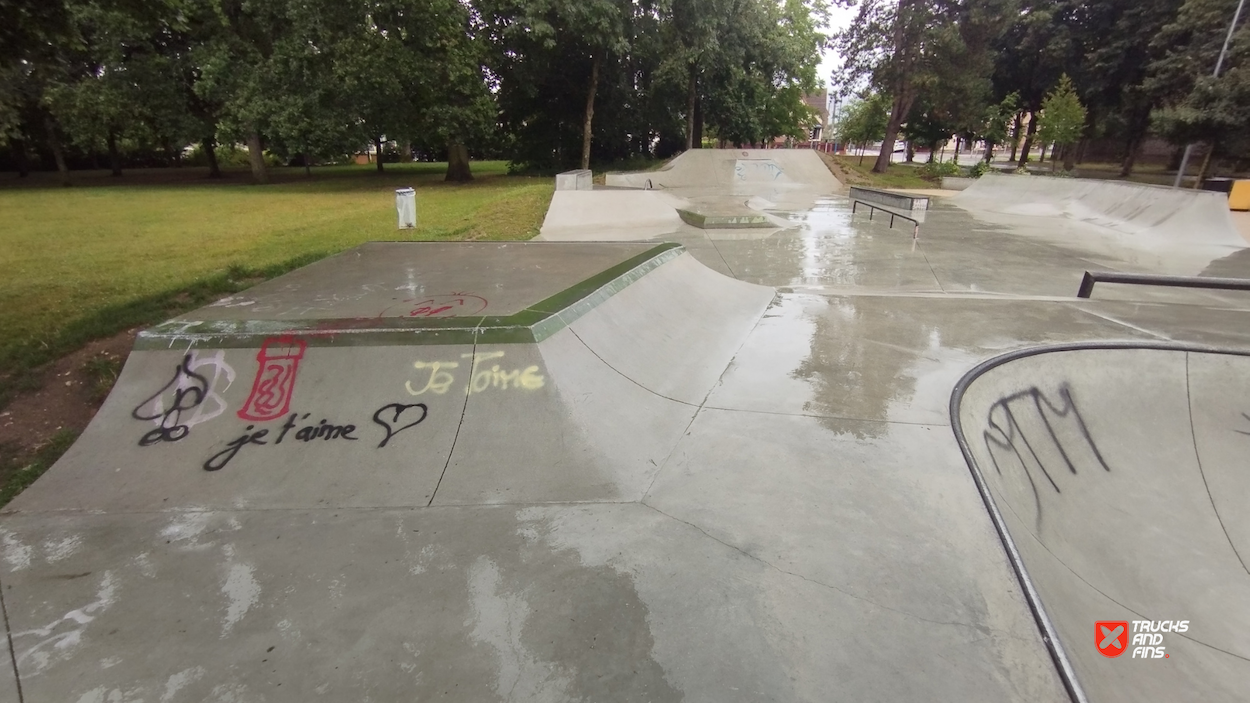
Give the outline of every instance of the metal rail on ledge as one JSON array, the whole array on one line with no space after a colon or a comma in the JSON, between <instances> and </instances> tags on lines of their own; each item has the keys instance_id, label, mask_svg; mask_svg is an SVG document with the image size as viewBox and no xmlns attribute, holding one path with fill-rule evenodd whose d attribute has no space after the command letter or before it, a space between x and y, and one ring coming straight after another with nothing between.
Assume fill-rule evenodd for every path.
<instances>
[{"instance_id":1,"label":"metal rail on ledge","mask_svg":"<svg viewBox=\"0 0 1250 703\"><path fill-rule=\"evenodd\" d=\"M1171 276L1148 274L1140 274L1109 272L1092 272L1086 271L1077 295L1078 298L1090 298L1095 284L1099 282L1172 287L1250 291L1250 279L1205 277Z\"/></svg>"},{"instance_id":2,"label":"metal rail on ledge","mask_svg":"<svg viewBox=\"0 0 1250 703\"><path fill-rule=\"evenodd\" d=\"M890 215L890 227L893 228L895 218L903 219L912 222L914 226L913 231L913 239L918 239L919 227L920 222L914 218L894 212L888 209L880 207L868 202L857 200L852 200L852 214L854 215L857 209L858 205L862 204L870 208L870 215L869 219L872 220L875 211L880 210L886 212Z\"/></svg>"}]
</instances>

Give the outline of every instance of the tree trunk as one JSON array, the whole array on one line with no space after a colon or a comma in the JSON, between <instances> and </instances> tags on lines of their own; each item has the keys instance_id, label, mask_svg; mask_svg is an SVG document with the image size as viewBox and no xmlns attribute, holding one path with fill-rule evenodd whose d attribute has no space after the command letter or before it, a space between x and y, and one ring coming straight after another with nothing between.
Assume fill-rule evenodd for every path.
<instances>
[{"instance_id":1,"label":"tree trunk","mask_svg":"<svg viewBox=\"0 0 1250 703\"><path fill-rule=\"evenodd\" d=\"M960 163L959 162L960 151L962 143L962 138L957 135L955 141L953 153L953 158L956 164Z\"/></svg>"},{"instance_id":2,"label":"tree trunk","mask_svg":"<svg viewBox=\"0 0 1250 703\"><path fill-rule=\"evenodd\" d=\"M206 137L201 141L201 146L208 162L209 172L208 176L211 178L221 178L222 176L215 151L215 139L211 137Z\"/></svg>"},{"instance_id":3,"label":"tree trunk","mask_svg":"<svg viewBox=\"0 0 1250 703\"><path fill-rule=\"evenodd\" d=\"M695 110L697 102L697 81L696 66L692 64L690 67L690 72L688 81L687 112L686 149L688 151L694 148L695 114Z\"/></svg>"},{"instance_id":4,"label":"tree trunk","mask_svg":"<svg viewBox=\"0 0 1250 703\"><path fill-rule=\"evenodd\" d=\"M1039 164L1045 163L1047 149L1049 145L1047 144L1042 144L1041 151L1039 157Z\"/></svg>"},{"instance_id":5,"label":"tree trunk","mask_svg":"<svg viewBox=\"0 0 1250 703\"><path fill-rule=\"evenodd\" d=\"M704 125L704 116L702 106L702 100L701 96L696 96L694 115L695 115L694 128L694 148L699 149L703 149Z\"/></svg>"},{"instance_id":6,"label":"tree trunk","mask_svg":"<svg viewBox=\"0 0 1250 703\"><path fill-rule=\"evenodd\" d=\"M905 161L909 164L913 164L915 160L915 147L912 141L908 140L905 144Z\"/></svg>"},{"instance_id":7,"label":"tree trunk","mask_svg":"<svg viewBox=\"0 0 1250 703\"><path fill-rule=\"evenodd\" d=\"M1200 189L1209 175L1214 153L1217 145L1214 143L1210 143L1204 157L1197 177L1193 186L1195 190Z\"/></svg>"},{"instance_id":8,"label":"tree trunk","mask_svg":"<svg viewBox=\"0 0 1250 703\"><path fill-rule=\"evenodd\" d=\"M1060 145L1056 144L1054 153L1052 153L1051 166L1051 174L1055 173L1057 170L1057 166L1059 162L1061 154L1066 154L1068 148L1066 144L1063 147L1061 152Z\"/></svg>"},{"instance_id":9,"label":"tree trunk","mask_svg":"<svg viewBox=\"0 0 1250 703\"><path fill-rule=\"evenodd\" d=\"M310 158L309 153L305 147L301 155L303 162L305 174L307 177L311 177Z\"/></svg>"},{"instance_id":10,"label":"tree trunk","mask_svg":"<svg viewBox=\"0 0 1250 703\"><path fill-rule=\"evenodd\" d=\"M891 161L894 147L902 122L912 105L913 97L910 90L898 90L898 96L894 99L882 147L872 171L876 173L886 173Z\"/></svg>"},{"instance_id":11,"label":"tree trunk","mask_svg":"<svg viewBox=\"0 0 1250 703\"><path fill-rule=\"evenodd\" d=\"M458 141L451 141L448 146L449 161L445 181L466 182L473 180L467 147Z\"/></svg>"},{"instance_id":12,"label":"tree trunk","mask_svg":"<svg viewBox=\"0 0 1250 703\"><path fill-rule=\"evenodd\" d=\"M263 147L260 134L254 131L248 135L248 143L249 161L253 178L254 184L264 184L268 183L268 176L263 153Z\"/></svg>"},{"instance_id":13,"label":"tree trunk","mask_svg":"<svg viewBox=\"0 0 1250 703\"><path fill-rule=\"evenodd\" d=\"M380 174L384 173L383 156L383 144L380 136L374 138L374 144L376 152L376 171Z\"/></svg>"},{"instance_id":14,"label":"tree trunk","mask_svg":"<svg viewBox=\"0 0 1250 703\"><path fill-rule=\"evenodd\" d=\"M1011 135L1012 142L1011 147L1010 161L1014 162L1017 160L1018 148L1020 145L1020 132L1022 125L1022 113L1017 112L1014 119L1013 128Z\"/></svg>"},{"instance_id":15,"label":"tree trunk","mask_svg":"<svg viewBox=\"0 0 1250 703\"><path fill-rule=\"evenodd\" d=\"M57 134L57 128L51 117L44 117L44 124L49 147L53 154L60 178L60 182L63 187L67 187L71 185L69 170L65 160L62 146L59 138Z\"/></svg>"},{"instance_id":16,"label":"tree trunk","mask_svg":"<svg viewBox=\"0 0 1250 703\"><path fill-rule=\"evenodd\" d=\"M116 132L110 129L107 136L106 141L109 153L111 173L112 177L118 177L122 176L121 158L117 144Z\"/></svg>"},{"instance_id":17,"label":"tree trunk","mask_svg":"<svg viewBox=\"0 0 1250 703\"><path fill-rule=\"evenodd\" d=\"M1063 170L1069 172L1074 170L1076 164L1078 148L1078 144L1076 143L1065 145L1063 153Z\"/></svg>"},{"instance_id":18,"label":"tree trunk","mask_svg":"<svg viewBox=\"0 0 1250 703\"><path fill-rule=\"evenodd\" d=\"M1130 141L1127 147L1126 154L1122 163L1121 170L1119 176L1122 178L1129 178L1132 174L1144 142L1140 137L1134 136Z\"/></svg>"},{"instance_id":19,"label":"tree trunk","mask_svg":"<svg viewBox=\"0 0 1250 703\"><path fill-rule=\"evenodd\" d=\"M1017 164L1017 168L1024 168L1028 162L1030 153L1033 147L1038 122L1037 117L1035 112L1029 112L1029 122L1026 133Z\"/></svg>"},{"instance_id":20,"label":"tree trunk","mask_svg":"<svg viewBox=\"0 0 1250 703\"><path fill-rule=\"evenodd\" d=\"M590 83L587 95L583 127L583 139L580 169L586 169L590 168L590 159L592 140L592 127L594 111L594 105L598 86L602 52L596 52L592 61Z\"/></svg>"},{"instance_id":21,"label":"tree trunk","mask_svg":"<svg viewBox=\"0 0 1250 703\"><path fill-rule=\"evenodd\" d=\"M25 138L18 138L11 141L11 147L14 160L18 170L18 178L24 178L29 176L29 164L26 151L26 143Z\"/></svg>"}]
</instances>

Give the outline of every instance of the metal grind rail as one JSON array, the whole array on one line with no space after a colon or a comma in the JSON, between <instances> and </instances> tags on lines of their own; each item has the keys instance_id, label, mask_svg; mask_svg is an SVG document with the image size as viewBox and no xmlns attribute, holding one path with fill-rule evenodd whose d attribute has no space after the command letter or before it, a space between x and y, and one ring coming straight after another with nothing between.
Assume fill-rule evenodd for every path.
<instances>
[{"instance_id":1,"label":"metal grind rail","mask_svg":"<svg viewBox=\"0 0 1250 703\"><path fill-rule=\"evenodd\" d=\"M1250 279L1207 277L1175 276L1110 272L1094 272L1086 271L1076 297L1087 299L1091 297L1094 287L1097 282L1170 287L1250 291Z\"/></svg>"},{"instance_id":2,"label":"metal grind rail","mask_svg":"<svg viewBox=\"0 0 1250 703\"><path fill-rule=\"evenodd\" d=\"M858 205L862 204L870 208L870 212L869 219L872 220L875 212L879 210L890 214L890 227L893 228L895 218L903 219L912 222L914 226L913 231L913 239L918 239L920 221L916 219L873 204L868 202L857 200L852 200L852 216L857 210Z\"/></svg>"}]
</instances>

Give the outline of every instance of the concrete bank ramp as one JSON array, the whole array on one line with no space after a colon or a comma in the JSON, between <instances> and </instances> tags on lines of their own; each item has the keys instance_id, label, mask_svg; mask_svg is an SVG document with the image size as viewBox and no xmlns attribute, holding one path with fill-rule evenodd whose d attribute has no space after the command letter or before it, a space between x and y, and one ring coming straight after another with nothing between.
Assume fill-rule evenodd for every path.
<instances>
[{"instance_id":1,"label":"concrete bank ramp","mask_svg":"<svg viewBox=\"0 0 1250 703\"><path fill-rule=\"evenodd\" d=\"M606 183L610 186L672 188L718 187L731 189L735 192L753 192L760 189L816 189L827 193L842 187L814 151L798 149L754 150L724 149L693 149L682 154L657 171L606 175Z\"/></svg>"},{"instance_id":2,"label":"concrete bank ramp","mask_svg":"<svg viewBox=\"0 0 1250 703\"><path fill-rule=\"evenodd\" d=\"M323 505L394 506L637 499L773 296L773 290L739 282L706 269L676 244L375 244L357 248L142 334L111 395L74 447L45 476L9 506L10 511L295 508ZM314 292L332 280L336 293L322 298Z\"/></svg>"},{"instance_id":3,"label":"concrete bank ramp","mask_svg":"<svg viewBox=\"0 0 1250 703\"><path fill-rule=\"evenodd\" d=\"M638 503L775 291L726 278L703 267L676 245L548 243L374 243L351 250L142 333L112 393L86 431L62 459L0 514L0 569L11 652L25 703L370 700L682 700L661 669L642 589L612 556L580 556L555 533L566 526L577 536L631 535L634 552L671 578L665 547L698 545L701 534ZM17 701L13 666L0 675L0 701ZM672 615L679 640L689 628Z\"/></svg>"},{"instance_id":4,"label":"concrete bank ramp","mask_svg":"<svg viewBox=\"0 0 1250 703\"><path fill-rule=\"evenodd\" d=\"M1139 245L1150 246L1179 245L1213 247L1229 253L1247 246L1231 219L1225 194L1122 182L1037 176L993 175L977 179L973 185L947 200L975 213L1005 215L1004 224L1019 224L1033 218L1045 218L1086 224L1107 232L1129 236Z\"/></svg>"},{"instance_id":5,"label":"concrete bank ramp","mask_svg":"<svg viewBox=\"0 0 1250 703\"><path fill-rule=\"evenodd\" d=\"M682 223L677 210L690 206L687 200L654 190L610 190L555 191L541 229L544 239L555 241L625 241L646 239L677 230Z\"/></svg>"},{"instance_id":6,"label":"concrete bank ramp","mask_svg":"<svg viewBox=\"0 0 1250 703\"><path fill-rule=\"evenodd\" d=\"M1125 344L1028 350L983 364L964 379L951 402L956 431L1009 552L1030 586L1045 632L1057 643L1054 653L1078 695L1092 701L1245 701L1250 677L1250 482L1250 356L1201 348Z\"/></svg>"}]
</instances>

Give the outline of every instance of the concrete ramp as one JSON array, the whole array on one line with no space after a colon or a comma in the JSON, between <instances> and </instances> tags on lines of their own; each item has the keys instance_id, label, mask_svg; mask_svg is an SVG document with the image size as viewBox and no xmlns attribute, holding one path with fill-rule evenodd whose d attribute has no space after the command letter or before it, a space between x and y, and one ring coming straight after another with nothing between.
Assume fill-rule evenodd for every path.
<instances>
[{"instance_id":1,"label":"concrete ramp","mask_svg":"<svg viewBox=\"0 0 1250 703\"><path fill-rule=\"evenodd\" d=\"M1087 224L1105 231L1128 236L1145 245L1201 245L1230 250L1243 248L1247 245L1232 222L1225 194L1122 182L1037 176L993 175L977 179L973 185L947 200L978 214L989 213L1007 216L1003 221L1016 224L1032 218L1049 218Z\"/></svg>"},{"instance_id":2,"label":"concrete ramp","mask_svg":"<svg viewBox=\"0 0 1250 703\"><path fill-rule=\"evenodd\" d=\"M556 191L553 197L541 229L542 236L547 239L565 241L604 241L645 239L676 230L682 225L677 209L690 206L687 200L653 190L583 190L579 191Z\"/></svg>"},{"instance_id":3,"label":"concrete ramp","mask_svg":"<svg viewBox=\"0 0 1250 703\"><path fill-rule=\"evenodd\" d=\"M956 433L1059 664L1077 700L1104 701L1181 700L1244 701L1250 674L1250 478L1246 459L1250 449L1250 356L1204 348L1126 343L1034 349L983 363L961 382L951 403Z\"/></svg>"},{"instance_id":4,"label":"concrete ramp","mask_svg":"<svg viewBox=\"0 0 1250 703\"><path fill-rule=\"evenodd\" d=\"M722 149L693 149L682 154L657 171L607 175L606 182L609 186L672 188L720 187L743 192L765 189L816 189L826 193L841 188L841 184L830 172L816 152L800 149L755 150Z\"/></svg>"},{"instance_id":5,"label":"concrete ramp","mask_svg":"<svg viewBox=\"0 0 1250 703\"><path fill-rule=\"evenodd\" d=\"M668 579L678 558L663 555L676 540L688 549L696 531L638 504L775 292L714 274L673 244L372 243L328 259L143 333L103 408L67 455L5 509L0 532L6 618L25 701L215 701L404 700L452 695L456 700L682 700L657 664L648 612L631 577L563 547L552 531L568 527L578 536L630 533ZM688 621L674 617L679 637Z\"/></svg>"},{"instance_id":6,"label":"concrete ramp","mask_svg":"<svg viewBox=\"0 0 1250 703\"><path fill-rule=\"evenodd\" d=\"M414 506L525 501L636 500L773 296L773 290L725 278L698 264L676 244L368 244L142 334L114 390L79 442L44 477L9 506L15 511L80 510L120 511L315 507L329 501L345 506ZM342 292L319 301L309 288L329 280ZM369 270L389 273L362 285ZM514 285L484 283L493 275Z\"/></svg>"}]
</instances>

